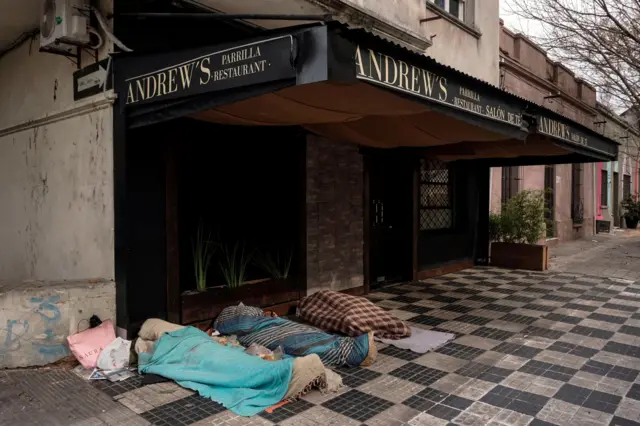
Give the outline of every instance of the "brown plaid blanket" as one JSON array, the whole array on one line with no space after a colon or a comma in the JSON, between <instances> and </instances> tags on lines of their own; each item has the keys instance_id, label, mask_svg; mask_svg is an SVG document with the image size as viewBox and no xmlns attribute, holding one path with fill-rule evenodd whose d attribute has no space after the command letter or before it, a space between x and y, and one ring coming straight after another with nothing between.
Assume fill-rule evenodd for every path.
<instances>
[{"instance_id":1,"label":"brown plaid blanket","mask_svg":"<svg viewBox=\"0 0 640 426\"><path fill-rule=\"evenodd\" d=\"M352 337L356 337L372 331L376 337L391 339L401 339L411 336L411 330L404 322L392 316L383 309L364 298L327 290L323 290L301 300L298 306L298 316L315 326L328 331L340 332Z\"/></svg>"}]
</instances>

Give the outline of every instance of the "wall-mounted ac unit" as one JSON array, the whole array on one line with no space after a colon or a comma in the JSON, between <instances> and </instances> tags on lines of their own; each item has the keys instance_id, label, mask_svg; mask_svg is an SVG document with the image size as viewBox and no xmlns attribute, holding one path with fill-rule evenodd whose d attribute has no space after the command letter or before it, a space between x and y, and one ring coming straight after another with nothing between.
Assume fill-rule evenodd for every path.
<instances>
[{"instance_id":1,"label":"wall-mounted ac unit","mask_svg":"<svg viewBox=\"0 0 640 426\"><path fill-rule=\"evenodd\" d=\"M75 46L82 45L86 45L90 43L88 28L89 20L89 15L88 0L43 0L43 4L40 31L40 44L41 50L67 53L71 53L75 51Z\"/></svg>"}]
</instances>

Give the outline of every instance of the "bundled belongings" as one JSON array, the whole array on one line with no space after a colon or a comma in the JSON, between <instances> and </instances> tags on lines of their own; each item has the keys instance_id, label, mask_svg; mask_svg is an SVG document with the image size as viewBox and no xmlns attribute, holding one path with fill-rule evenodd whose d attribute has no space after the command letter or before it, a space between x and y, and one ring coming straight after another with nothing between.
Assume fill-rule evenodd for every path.
<instances>
[{"instance_id":1,"label":"bundled belongings","mask_svg":"<svg viewBox=\"0 0 640 426\"><path fill-rule=\"evenodd\" d=\"M401 339L411 336L411 329L402 321L392 316L386 311L364 298L327 290L323 290L300 300L298 307L298 316L311 324L324 330L339 332L351 336L359 336L365 333L373 332L376 337L388 339Z\"/></svg>"},{"instance_id":2,"label":"bundled belongings","mask_svg":"<svg viewBox=\"0 0 640 426\"><path fill-rule=\"evenodd\" d=\"M108 320L95 327L83 331L67 337L70 350L83 367L88 369L97 367L99 357L103 349L116 339L113 322Z\"/></svg>"},{"instance_id":3,"label":"bundled belongings","mask_svg":"<svg viewBox=\"0 0 640 426\"><path fill-rule=\"evenodd\" d=\"M282 318L268 317L258 308L239 306L224 309L214 324L216 330L225 335L236 335L240 343L245 346L257 344L274 351L281 347L288 356L305 356L311 354L317 354L325 365L342 366L366 366L374 362L377 354L376 346L371 333L366 333L354 338L350 337L332 335L314 327Z\"/></svg>"},{"instance_id":4,"label":"bundled belongings","mask_svg":"<svg viewBox=\"0 0 640 426\"><path fill-rule=\"evenodd\" d=\"M220 345L204 332L192 327L188 327L160 334L159 340L153 344L140 346L151 351L139 353L139 372L155 374L175 380L179 385L197 391L201 395L220 403L237 415L246 416L254 415L284 400L298 397L314 386L326 391L336 391L341 384L341 379L327 373L319 358L314 355L298 359L289 358L277 361L268 361L245 353L243 348Z\"/></svg>"}]
</instances>

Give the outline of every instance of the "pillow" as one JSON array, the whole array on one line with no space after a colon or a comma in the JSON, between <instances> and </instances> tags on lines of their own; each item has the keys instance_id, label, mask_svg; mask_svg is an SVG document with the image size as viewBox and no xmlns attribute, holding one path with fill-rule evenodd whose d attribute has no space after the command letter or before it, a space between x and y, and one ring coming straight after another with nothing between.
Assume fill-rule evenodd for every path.
<instances>
[{"instance_id":1,"label":"pillow","mask_svg":"<svg viewBox=\"0 0 640 426\"><path fill-rule=\"evenodd\" d=\"M176 331L186 327L171 323L160 319L154 318L150 318L145 321L142 326L138 333L138 337L147 340L155 341L159 340L164 333Z\"/></svg>"},{"instance_id":2,"label":"pillow","mask_svg":"<svg viewBox=\"0 0 640 426\"><path fill-rule=\"evenodd\" d=\"M67 337L68 344L71 351L84 368L96 368L99 355L105 347L115 340L115 335L114 326L111 320L106 320L96 327L92 328L86 330Z\"/></svg>"},{"instance_id":3,"label":"pillow","mask_svg":"<svg viewBox=\"0 0 640 426\"><path fill-rule=\"evenodd\" d=\"M236 306L230 306L223 309L214 322L213 327L217 330L218 326L224 322L234 317L239 316L265 316L264 311L260 308L256 307L246 306L241 302Z\"/></svg>"}]
</instances>

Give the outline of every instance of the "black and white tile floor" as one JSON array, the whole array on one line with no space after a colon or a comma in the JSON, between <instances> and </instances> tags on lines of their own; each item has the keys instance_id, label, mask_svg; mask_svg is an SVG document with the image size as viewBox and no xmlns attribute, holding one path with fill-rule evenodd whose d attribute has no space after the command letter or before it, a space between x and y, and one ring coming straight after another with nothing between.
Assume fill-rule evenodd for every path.
<instances>
[{"instance_id":1,"label":"black and white tile floor","mask_svg":"<svg viewBox=\"0 0 640 426\"><path fill-rule=\"evenodd\" d=\"M338 369L346 386L339 394L323 395L316 391L297 402L251 418L237 417L219 405L170 383L142 386L139 377L115 384L98 382L96 386L155 425L386 425L529 425L534 426L557 425L608 425L627 426L640 424L640 285L627 281L568 274L536 273L488 268L477 268L441 277L384 289L367 296L375 303L419 327L456 333L457 338L434 352L422 355L381 345L378 360L369 368Z\"/></svg>"}]
</instances>

